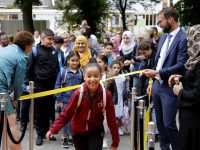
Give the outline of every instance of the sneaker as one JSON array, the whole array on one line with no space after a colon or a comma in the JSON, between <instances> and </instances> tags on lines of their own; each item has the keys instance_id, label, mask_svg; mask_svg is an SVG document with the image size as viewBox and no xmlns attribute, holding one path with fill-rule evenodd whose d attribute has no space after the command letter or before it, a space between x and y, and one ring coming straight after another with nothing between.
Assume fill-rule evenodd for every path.
<instances>
[{"instance_id":1,"label":"sneaker","mask_svg":"<svg viewBox=\"0 0 200 150\"><path fill-rule=\"evenodd\" d=\"M103 149L109 148L108 147L108 146L106 138L103 138Z\"/></svg>"},{"instance_id":2,"label":"sneaker","mask_svg":"<svg viewBox=\"0 0 200 150\"><path fill-rule=\"evenodd\" d=\"M68 143L71 145L73 145L73 141L72 136L69 136Z\"/></svg>"},{"instance_id":3,"label":"sneaker","mask_svg":"<svg viewBox=\"0 0 200 150\"><path fill-rule=\"evenodd\" d=\"M62 146L64 148L69 148L69 145L67 137L63 139Z\"/></svg>"},{"instance_id":4,"label":"sneaker","mask_svg":"<svg viewBox=\"0 0 200 150\"><path fill-rule=\"evenodd\" d=\"M17 114L16 119L18 121L22 120L21 119L19 114Z\"/></svg>"},{"instance_id":5,"label":"sneaker","mask_svg":"<svg viewBox=\"0 0 200 150\"><path fill-rule=\"evenodd\" d=\"M124 133L121 127L119 127L118 130L118 132L120 136L124 135Z\"/></svg>"},{"instance_id":6,"label":"sneaker","mask_svg":"<svg viewBox=\"0 0 200 150\"><path fill-rule=\"evenodd\" d=\"M43 140L43 136L39 135L38 134L36 141L36 145L39 145L37 146L42 145Z\"/></svg>"}]
</instances>

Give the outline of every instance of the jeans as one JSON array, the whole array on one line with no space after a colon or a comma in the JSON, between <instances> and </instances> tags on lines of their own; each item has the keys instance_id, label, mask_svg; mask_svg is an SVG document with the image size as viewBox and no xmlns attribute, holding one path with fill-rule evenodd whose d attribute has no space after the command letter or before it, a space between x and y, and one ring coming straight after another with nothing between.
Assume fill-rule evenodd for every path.
<instances>
[{"instance_id":1,"label":"jeans","mask_svg":"<svg viewBox=\"0 0 200 150\"><path fill-rule=\"evenodd\" d=\"M71 133L72 132L71 127L71 120L67 125L62 128L62 133L67 134L67 133ZM63 112L65 108L67 105L68 104L63 103L63 107L61 109L62 113Z\"/></svg>"}]
</instances>

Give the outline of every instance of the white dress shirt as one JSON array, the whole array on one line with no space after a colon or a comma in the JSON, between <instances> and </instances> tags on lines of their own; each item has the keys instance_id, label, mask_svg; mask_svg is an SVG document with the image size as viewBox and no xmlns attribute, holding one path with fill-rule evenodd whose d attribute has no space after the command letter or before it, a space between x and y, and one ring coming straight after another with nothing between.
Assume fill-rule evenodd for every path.
<instances>
[{"instance_id":1,"label":"white dress shirt","mask_svg":"<svg viewBox=\"0 0 200 150\"><path fill-rule=\"evenodd\" d=\"M156 69L158 71L163 68L161 68L162 66L161 67L162 63L163 56L164 56L168 41L168 38L166 37L165 41L161 49L160 55L160 59L159 57ZM170 33L169 35L171 35L170 42L169 43L169 47L167 51L170 49L171 44L172 44L174 39L178 33L180 29L181 28L177 28L177 29Z\"/></svg>"}]
</instances>

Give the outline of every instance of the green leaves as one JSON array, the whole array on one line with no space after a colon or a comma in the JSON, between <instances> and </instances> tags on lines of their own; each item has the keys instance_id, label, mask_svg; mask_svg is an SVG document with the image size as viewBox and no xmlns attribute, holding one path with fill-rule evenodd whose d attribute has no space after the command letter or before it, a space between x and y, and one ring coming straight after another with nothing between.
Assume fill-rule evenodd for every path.
<instances>
[{"instance_id":1,"label":"green leaves","mask_svg":"<svg viewBox=\"0 0 200 150\"><path fill-rule=\"evenodd\" d=\"M14 5L15 5L21 9L22 10L26 9L28 6L33 5L31 6L35 5L38 6L36 5L41 5L41 4L40 0L15 0Z\"/></svg>"}]
</instances>

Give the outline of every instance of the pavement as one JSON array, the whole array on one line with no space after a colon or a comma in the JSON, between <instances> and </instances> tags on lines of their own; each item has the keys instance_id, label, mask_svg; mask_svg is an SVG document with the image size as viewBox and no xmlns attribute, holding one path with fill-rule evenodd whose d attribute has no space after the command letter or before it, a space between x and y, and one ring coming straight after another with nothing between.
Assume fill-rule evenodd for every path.
<instances>
[{"instance_id":1,"label":"pavement","mask_svg":"<svg viewBox=\"0 0 200 150\"><path fill-rule=\"evenodd\" d=\"M34 150L61 150L66 149L71 150L75 150L74 146L70 145L70 147L68 148L62 148L61 143L61 139L62 137L61 130L58 135L55 135L55 136L57 140L55 141L48 141L45 139L43 143L43 145L39 146L35 145L35 141L37 136L36 133L35 128L34 131L34 139L33 144ZM125 131L125 134L122 136L120 136L120 141L119 145L118 150L130 150L130 126L128 126L128 131ZM22 150L29 150L29 123L27 129L27 130L24 138L21 144L22 146ZM106 139L107 137L109 147L112 143L112 138L110 132L109 133L108 131ZM156 146L155 150L160 150L159 143L156 143L155 146ZM20 123L18 120L18 130L20 127ZM108 149L103 149L105 150L109 150L109 148L106 148Z\"/></svg>"}]
</instances>

